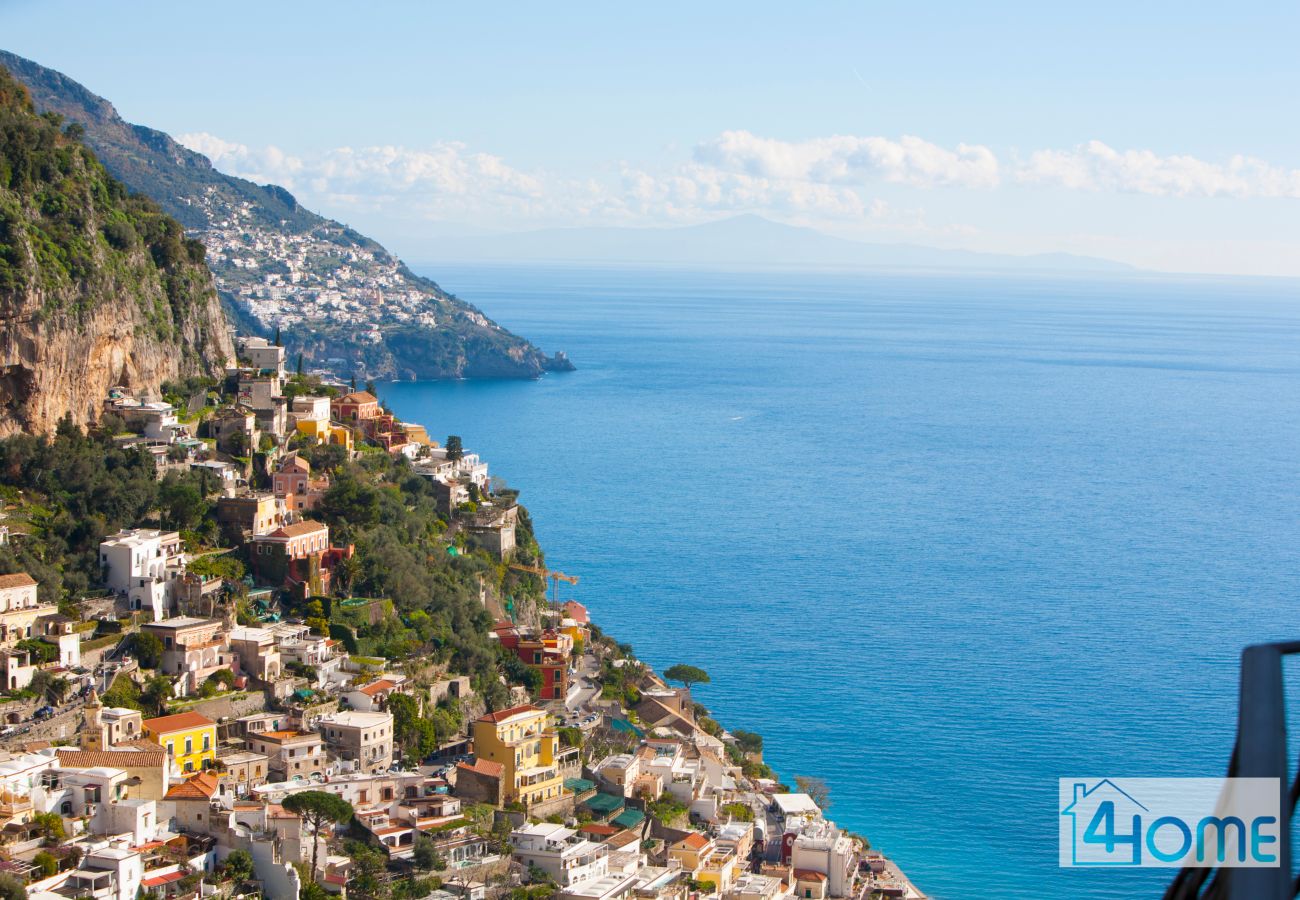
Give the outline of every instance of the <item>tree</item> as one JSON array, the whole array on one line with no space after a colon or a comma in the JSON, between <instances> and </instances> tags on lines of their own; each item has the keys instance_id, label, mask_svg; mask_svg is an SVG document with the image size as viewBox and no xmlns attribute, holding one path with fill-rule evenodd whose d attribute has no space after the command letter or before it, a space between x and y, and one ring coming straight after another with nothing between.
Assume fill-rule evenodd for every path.
<instances>
[{"instance_id":1,"label":"tree","mask_svg":"<svg viewBox=\"0 0 1300 900\"><path fill-rule=\"evenodd\" d=\"M62 817L58 813L49 812L33 814L32 822L47 841L62 841L65 837L65 830Z\"/></svg>"},{"instance_id":2,"label":"tree","mask_svg":"<svg viewBox=\"0 0 1300 900\"><path fill-rule=\"evenodd\" d=\"M45 671L38 671L34 676L30 687L49 703L56 706L62 704L70 692L72 687L71 683L67 678L53 675Z\"/></svg>"},{"instance_id":3,"label":"tree","mask_svg":"<svg viewBox=\"0 0 1300 900\"><path fill-rule=\"evenodd\" d=\"M799 793L807 794L824 813L831 805L828 785L822 778L814 776L807 776L795 775L795 782Z\"/></svg>"},{"instance_id":4,"label":"tree","mask_svg":"<svg viewBox=\"0 0 1300 900\"><path fill-rule=\"evenodd\" d=\"M231 454L237 457L246 455L251 448L250 437L242 430L231 432L227 439Z\"/></svg>"},{"instance_id":5,"label":"tree","mask_svg":"<svg viewBox=\"0 0 1300 900\"><path fill-rule=\"evenodd\" d=\"M347 895L354 900L380 900L388 895L388 886L381 876L387 866L387 857L384 852L359 841L350 841L346 846L346 854L351 856L355 864L353 875L347 886Z\"/></svg>"},{"instance_id":6,"label":"tree","mask_svg":"<svg viewBox=\"0 0 1300 900\"><path fill-rule=\"evenodd\" d=\"M13 874L6 872L0 872L0 900L27 900L27 892L23 882Z\"/></svg>"},{"instance_id":7,"label":"tree","mask_svg":"<svg viewBox=\"0 0 1300 900\"><path fill-rule=\"evenodd\" d=\"M326 825L342 824L350 821L353 815L353 808L351 804L337 795L323 791L312 790L293 794L286 797L282 804L285 809L298 815L312 828L313 841L312 848L312 866L311 875L314 880L318 867L319 837L322 828Z\"/></svg>"},{"instance_id":8,"label":"tree","mask_svg":"<svg viewBox=\"0 0 1300 900\"><path fill-rule=\"evenodd\" d=\"M738 729L732 732L732 734L736 741L737 746L743 751L747 753L758 753L762 751L763 745L763 740L762 736L756 733Z\"/></svg>"},{"instance_id":9,"label":"tree","mask_svg":"<svg viewBox=\"0 0 1300 900\"><path fill-rule=\"evenodd\" d=\"M430 871L446 868L446 862L437 851L435 841L429 835L419 834L416 839L413 850L413 860L419 868Z\"/></svg>"},{"instance_id":10,"label":"tree","mask_svg":"<svg viewBox=\"0 0 1300 900\"><path fill-rule=\"evenodd\" d=\"M281 328L277 325L275 332L274 339L274 346L278 347L282 346L281 339Z\"/></svg>"},{"instance_id":11,"label":"tree","mask_svg":"<svg viewBox=\"0 0 1300 900\"><path fill-rule=\"evenodd\" d=\"M49 878L58 873L58 861L52 854L47 851L39 851L32 859L32 863L40 870L42 878Z\"/></svg>"},{"instance_id":12,"label":"tree","mask_svg":"<svg viewBox=\"0 0 1300 900\"><path fill-rule=\"evenodd\" d=\"M387 711L393 715L394 735L407 754L417 759L423 759L436 750L439 742L434 724L420 716L417 701L408 695L396 693L389 696L387 703Z\"/></svg>"},{"instance_id":13,"label":"tree","mask_svg":"<svg viewBox=\"0 0 1300 900\"><path fill-rule=\"evenodd\" d=\"M667 669L664 673L665 680L681 682L688 690L696 683L710 683L711 679L706 671L695 666L683 664L677 664Z\"/></svg>"},{"instance_id":14,"label":"tree","mask_svg":"<svg viewBox=\"0 0 1300 900\"><path fill-rule=\"evenodd\" d=\"M164 649L161 639L151 632L137 632L129 638L128 649L137 659L141 668L156 669L160 665Z\"/></svg>"},{"instance_id":15,"label":"tree","mask_svg":"<svg viewBox=\"0 0 1300 900\"><path fill-rule=\"evenodd\" d=\"M53 644L34 638L26 638L17 642L16 649L28 652L36 663L44 663L53 662L59 655L58 648Z\"/></svg>"},{"instance_id":16,"label":"tree","mask_svg":"<svg viewBox=\"0 0 1300 900\"><path fill-rule=\"evenodd\" d=\"M253 878L254 866L252 858L248 851L240 850L233 850L223 863L221 869L222 878L238 884Z\"/></svg>"},{"instance_id":17,"label":"tree","mask_svg":"<svg viewBox=\"0 0 1300 900\"><path fill-rule=\"evenodd\" d=\"M145 684L140 696L141 702L147 710L158 716L165 715L167 703L175 697L174 687L171 679L164 675L159 674L150 678Z\"/></svg>"},{"instance_id":18,"label":"tree","mask_svg":"<svg viewBox=\"0 0 1300 900\"><path fill-rule=\"evenodd\" d=\"M460 459L464 456L462 438L457 435L448 435L445 446L447 459L455 461Z\"/></svg>"}]
</instances>

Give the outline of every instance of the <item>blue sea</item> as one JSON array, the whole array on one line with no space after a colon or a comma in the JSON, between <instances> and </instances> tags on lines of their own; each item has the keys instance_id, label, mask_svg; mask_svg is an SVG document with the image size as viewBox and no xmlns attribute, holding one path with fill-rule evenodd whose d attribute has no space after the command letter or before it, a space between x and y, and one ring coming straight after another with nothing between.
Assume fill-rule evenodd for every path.
<instances>
[{"instance_id":1,"label":"blue sea","mask_svg":"<svg viewBox=\"0 0 1300 900\"><path fill-rule=\"evenodd\" d=\"M1062 870L1057 867L1058 777L1223 775L1234 738L1238 655L1246 643L1299 636L1300 512L1300 300L1295 283L1209 279L890 274L813 274L446 266L428 274L543 348L568 350L579 371L530 381L385 384L380 393L401 417L426 424L434 435L459 434L523 495L551 564L582 579L569 593L589 606L598 622L656 666L696 663L713 677L695 693L725 725L762 732L768 760L788 782L797 774L823 775L831 787L831 816L896 859L919 887L937 898L1157 898L1171 873Z\"/></svg>"}]
</instances>

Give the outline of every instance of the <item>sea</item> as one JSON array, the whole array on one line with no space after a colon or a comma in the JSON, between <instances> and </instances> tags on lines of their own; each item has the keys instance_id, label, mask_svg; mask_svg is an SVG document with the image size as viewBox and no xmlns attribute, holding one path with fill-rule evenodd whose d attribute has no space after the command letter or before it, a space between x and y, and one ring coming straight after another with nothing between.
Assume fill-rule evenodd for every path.
<instances>
[{"instance_id":1,"label":"sea","mask_svg":"<svg viewBox=\"0 0 1300 900\"><path fill-rule=\"evenodd\" d=\"M380 384L379 392L401 418L425 424L433 435L458 434L522 495L551 566L581 579L560 593L588 605L596 622L656 667L693 663L712 677L694 693L725 726L762 733L766 759L784 779L820 775L830 788L829 816L890 856L933 898L1158 898L1172 872L1062 869L1058 865L1059 777L1224 775L1234 740L1240 650L1253 642L1300 638L1300 294L1296 282L1178 277L886 272L866 274L443 265L425 274L548 351L566 350L578 370L539 379Z\"/></svg>"}]
</instances>

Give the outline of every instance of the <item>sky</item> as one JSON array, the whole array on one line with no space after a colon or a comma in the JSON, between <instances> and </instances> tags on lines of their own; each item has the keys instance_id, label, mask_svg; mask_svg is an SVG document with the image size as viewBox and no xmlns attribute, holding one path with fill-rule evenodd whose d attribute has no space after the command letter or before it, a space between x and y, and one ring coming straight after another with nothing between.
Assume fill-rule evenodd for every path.
<instances>
[{"instance_id":1,"label":"sky","mask_svg":"<svg viewBox=\"0 0 1300 900\"><path fill-rule=\"evenodd\" d=\"M415 261L428 257L440 237L576 226L674 226L751 213L849 238L1009 253L1075 252L1165 271L1300 276L1300 3L979 3L961 2L550 4L263 2L185 3L0 0L0 46L69 75L113 102L126 120L164 129L232 174L286 185L307 206L352 225Z\"/></svg>"}]
</instances>

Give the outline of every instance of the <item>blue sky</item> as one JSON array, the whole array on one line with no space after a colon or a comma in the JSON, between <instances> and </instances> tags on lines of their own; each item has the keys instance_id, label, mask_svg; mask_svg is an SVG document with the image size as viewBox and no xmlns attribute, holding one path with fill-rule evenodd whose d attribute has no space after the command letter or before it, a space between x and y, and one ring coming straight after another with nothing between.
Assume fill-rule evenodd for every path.
<instances>
[{"instance_id":1,"label":"blue sky","mask_svg":"<svg viewBox=\"0 0 1300 900\"><path fill-rule=\"evenodd\" d=\"M826 3L804 10L778 3L515 4L347 3L131 3L0 0L0 45L66 73L113 101L128 120L161 128L210 154L223 170L287 185L309 205L351 223L417 260L441 235L573 225L673 225L751 212L849 237L1009 252L1074 251L1170 270L1300 275L1300 6L1293 4Z\"/></svg>"}]
</instances>

